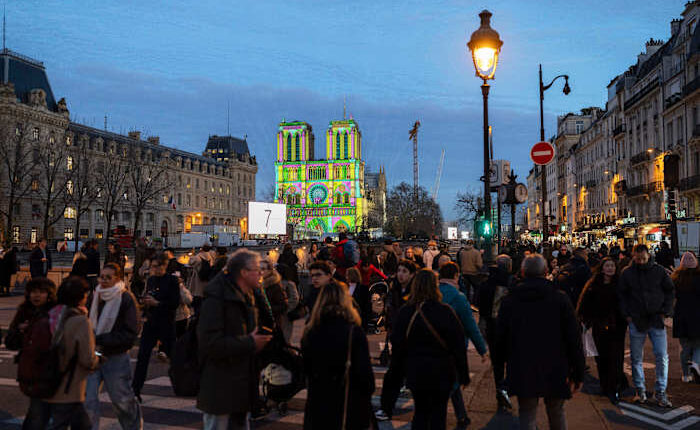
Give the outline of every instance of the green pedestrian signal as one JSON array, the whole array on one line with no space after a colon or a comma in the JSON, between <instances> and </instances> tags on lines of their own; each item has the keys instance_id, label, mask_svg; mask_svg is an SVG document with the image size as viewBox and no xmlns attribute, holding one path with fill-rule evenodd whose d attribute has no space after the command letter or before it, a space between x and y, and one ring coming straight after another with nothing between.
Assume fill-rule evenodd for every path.
<instances>
[{"instance_id":1,"label":"green pedestrian signal","mask_svg":"<svg viewBox=\"0 0 700 430\"><path fill-rule=\"evenodd\" d=\"M492 237L493 233L493 228L490 222L482 218L476 221L476 229L477 235L484 238L488 238Z\"/></svg>"}]
</instances>

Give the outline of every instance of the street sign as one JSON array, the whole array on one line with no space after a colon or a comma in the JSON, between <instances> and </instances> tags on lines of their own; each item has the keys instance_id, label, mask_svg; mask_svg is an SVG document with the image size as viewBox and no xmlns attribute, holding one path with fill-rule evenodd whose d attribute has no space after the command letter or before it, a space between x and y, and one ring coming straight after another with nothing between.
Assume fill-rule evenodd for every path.
<instances>
[{"instance_id":1,"label":"street sign","mask_svg":"<svg viewBox=\"0 0 700 430\"><path fill-rule=\"evenodd\" d=\"M548 142L541 141L535 144L532 148L530 154L532 160L535 164L540 165L546 165L550 163L554 158L555 152L554 146Z\"/></svg>"}]
</instances>

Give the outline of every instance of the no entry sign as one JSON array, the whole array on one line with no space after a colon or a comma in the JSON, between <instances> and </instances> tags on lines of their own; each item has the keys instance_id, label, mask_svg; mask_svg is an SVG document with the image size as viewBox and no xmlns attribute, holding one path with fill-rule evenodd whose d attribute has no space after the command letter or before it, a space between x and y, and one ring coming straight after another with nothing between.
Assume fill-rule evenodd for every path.
<instances>
[{"instance_id":1,"label":"no entry sign","mask_svg":"<svg viewBox=\"0 0 700 430\"><path fill-rule=\"evenodd\" d=\"M550 163L554 158L555 152L553 145L548 142L541 141L535 144L532 148L530 154L531 158L535 164L540 165L546 165Z\"/></svg>"}]
</instances>

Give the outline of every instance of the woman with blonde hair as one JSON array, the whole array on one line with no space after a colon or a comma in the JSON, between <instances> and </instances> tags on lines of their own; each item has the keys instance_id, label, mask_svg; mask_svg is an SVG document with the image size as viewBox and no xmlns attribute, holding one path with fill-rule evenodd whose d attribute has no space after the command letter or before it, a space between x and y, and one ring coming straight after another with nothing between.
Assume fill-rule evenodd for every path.
<instances>
[{"instance_id":1,"label":"woman with blonde hair","mask_svg":"<svg viewBox=\"0 0 700 430\"><path fill-rule=\"evenodd\" d=\"M321 289L306 326L301 344L305 370L308 380L308 393L304 418L304 429L365 429L370 427L371 407L371 396L374 390L374 377L371 366L367 339L361 327L361 319L353 304L347 286L332 280ZM312 267L311 277L324 275L321 270Z\"/></svg>"},{"instance_id":2,"label":"woman with blonde hair","mask_svg":"<svg viewBox=\"0 0 700 430\"><path fill-rule=\"evenodd\" d=\"M416 273L411 293L405 306L401 308L395 322L391 338L394 353L391 366L405 375L407 387L411 390L415 404L415 412L412 423L413 429L445 429L446 423L447 402L457 382L461 385L468 385L469 375L466 353L465 335L458 318L450 306L441 303L442 298L436 273L426 267Z\"/></svg>"}]
</instances>

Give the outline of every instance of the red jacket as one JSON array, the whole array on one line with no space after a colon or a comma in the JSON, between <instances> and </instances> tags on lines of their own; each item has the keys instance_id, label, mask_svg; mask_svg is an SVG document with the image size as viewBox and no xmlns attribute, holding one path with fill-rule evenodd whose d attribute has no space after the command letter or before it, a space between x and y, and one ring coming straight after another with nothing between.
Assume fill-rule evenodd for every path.
<instances>
[{"instance_id":1,"label":"red jacket","mask_svg":"<svg viewBox=\"0 0 700 430\"><path fill-rule=\"evenodd\" d=\"M348 242L348 238L338 242L331 252L331 257L336 266L336 271L345 278L347 269L344 265L345 261L344 249L344 245Z\"/></svg>"},{"instance_id":2,"label":"red jacket","mask_svg":"<svg viewBox=\"0 0 700 430\"><path fill-rule=\"evenodd\" d=\"M389 279L381 270L377 269L374 265L370 264L366 267L363 268L359 262L355 267L360 271L361 276L363 285L369 286L370 278L375 274L379 276L384 280Z\"/></svg>"}]
</instances>

